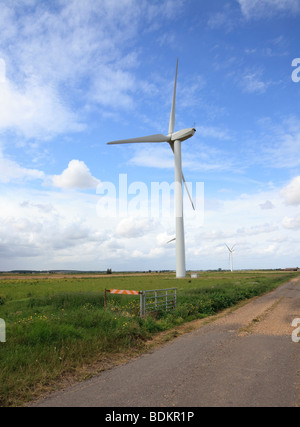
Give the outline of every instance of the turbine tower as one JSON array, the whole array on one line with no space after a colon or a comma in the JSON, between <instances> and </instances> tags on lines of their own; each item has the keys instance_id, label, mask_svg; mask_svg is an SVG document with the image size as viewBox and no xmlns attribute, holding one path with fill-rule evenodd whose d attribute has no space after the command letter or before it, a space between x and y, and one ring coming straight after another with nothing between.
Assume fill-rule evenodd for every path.
<instances>
[{"instance_id":1,"label":"turbine tower","mask_svg":"<svg viewBox=\"0 0 300 427\"><path fill-rule=\"evenodd\" d=\"M233 259L232 253L233 255L235 245L232 246L232 248L228 248L230 247L226 244L225 244L229 252L230 264L231 273L233 270L233 261L232 257Z\"/></svg>"},{"instance_id":2,"label":"turbine tower","mask_svg":"<svg viewBox=\"0 0 300 427\"><path fill-rule=\"evenodd\" d=\"M175 201L176 223L176 278L182 278L186 277L185 248L183 212L183 193L182 182L184 183L190 200L192 204L193 209L195 209L182 172L181 142L186 140L192 137L196 131L195 127L181 130L174 133L175 123L175 112L176 96L178 67L178 58L177 60L173 97L170 117L168 135L158 134L136 138L114 141L107 143L108 145L115 144L138 143L157 143L168 142L174 154L175 176Z\"/></svg>"}]
</instances>

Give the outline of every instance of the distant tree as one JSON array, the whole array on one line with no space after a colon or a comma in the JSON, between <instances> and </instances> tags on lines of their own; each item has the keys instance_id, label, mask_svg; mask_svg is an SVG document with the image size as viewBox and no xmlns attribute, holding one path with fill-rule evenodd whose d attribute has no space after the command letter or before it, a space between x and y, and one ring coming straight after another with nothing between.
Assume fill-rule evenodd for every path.
<instances>
[{"instance_id":1,"label":"distant tree","mask_svg":"<svg viewBox=\"0 0 300 427\"><path fill-rule=\"evenodd\" d=\"M106 274L112 274L112 269L111 268L107 268L107 270Z\"/></svg>"}]
</instances>

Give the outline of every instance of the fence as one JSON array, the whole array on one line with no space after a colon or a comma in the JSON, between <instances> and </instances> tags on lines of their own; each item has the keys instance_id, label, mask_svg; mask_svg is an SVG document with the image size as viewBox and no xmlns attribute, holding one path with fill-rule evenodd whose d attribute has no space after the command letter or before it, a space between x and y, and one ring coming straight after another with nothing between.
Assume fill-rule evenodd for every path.
<instances>
[{"instance_id":1,"label":"fence","mask_svg":"<svg viewBox=\"0 0 300 427\"><path fill-rule=\"evenodd\" d=\"M143 316L147 313L151 312L162 311L168 311L172 310L176 308L177 298L177 288L168 288L170 289L149 290L140 292L140 315Z\"/></svg>"},{"instance_id":2,"label":"fence","mask_svg":"<svg viewBox=\"0 0 300 427\"><path fill-rule=\"evenodd\" d=\"M105 289L104 298L104 308L106 308L107 293L122 295L140 295L140 316L143 316L151 312L164 311L168 311L172 310L176 308L177 300L177 288L170 288L166 289L162 289L141 291L123 290L112 289L110 290Z\"/></svg>"}]
</instances>

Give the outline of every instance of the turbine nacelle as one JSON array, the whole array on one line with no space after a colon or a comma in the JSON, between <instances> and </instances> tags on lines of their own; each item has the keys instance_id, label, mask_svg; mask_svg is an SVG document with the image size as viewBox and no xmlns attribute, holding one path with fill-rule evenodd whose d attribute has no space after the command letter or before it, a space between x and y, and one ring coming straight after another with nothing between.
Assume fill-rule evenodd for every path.
<instances>
[{"instance_id":1,"label":"turbine nacelle","mask_svg":"<svg viewBox=\"0 0 300 427\"><path fill-rule=\"evenodd\" d=\"M174 133L170 134L172 135L167 135L171 137L171 141L173 142L177 140L182 141L186 140L190 138L195 134L196 130L197 129L191 128L186 128L188 129L183 129Z\"/></svg>"}]
</instances>

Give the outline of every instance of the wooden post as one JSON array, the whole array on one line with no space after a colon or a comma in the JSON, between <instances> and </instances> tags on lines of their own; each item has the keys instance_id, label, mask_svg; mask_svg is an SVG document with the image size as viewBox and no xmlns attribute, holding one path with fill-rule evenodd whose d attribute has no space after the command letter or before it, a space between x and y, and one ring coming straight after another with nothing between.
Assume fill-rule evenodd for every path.
<instances>
[{"instance_id":1,"label":"wooden post","mask_svg":"<svg viewBox=\"0 0 300 427\"><path fill-rule=\"evenodd\" d=\"M144 295L143 291L140 291L140 317L142 317L144 313Z\"/></svg>"},{"instance_id":2,"label":"wooden post","mask_svg":"<svg viewBox=\"0 0 300 427\"><path fill-rule=\"evenodd\" d=\"M106 294L107 290L105 288L104 297L104 309L106 309Z\"/></svg>"}]
</instances>

